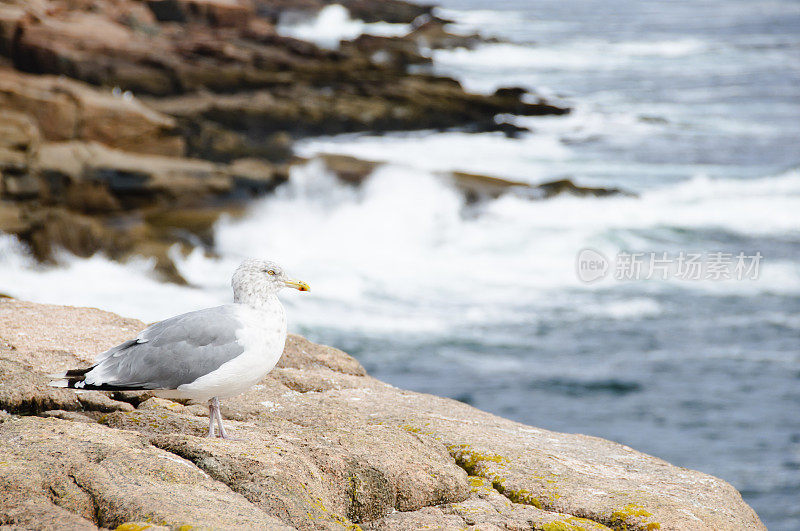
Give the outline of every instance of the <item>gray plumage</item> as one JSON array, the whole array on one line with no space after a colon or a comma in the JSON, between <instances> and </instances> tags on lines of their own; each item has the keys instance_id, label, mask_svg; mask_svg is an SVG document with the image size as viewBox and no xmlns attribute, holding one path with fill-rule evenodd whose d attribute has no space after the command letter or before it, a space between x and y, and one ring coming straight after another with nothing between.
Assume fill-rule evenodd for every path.
<instances>
[{"instance_id":1,"label":"gray plumage","mask_svg":"<svg viewBox=\"0 0 800 531\"><path fill-rule=\"evenodd\" d=\"M236 331L243 326L236 317L236 309L232 304L192 312L170 318L155 324L141 332L137 339L128 341L100 355L92 369L86 373L84 389L103 387L150 389L175 389L181 385L190 383L217 369L224 363L242 354L245 348L237 342Z\"/></svg>"}]
</instances>

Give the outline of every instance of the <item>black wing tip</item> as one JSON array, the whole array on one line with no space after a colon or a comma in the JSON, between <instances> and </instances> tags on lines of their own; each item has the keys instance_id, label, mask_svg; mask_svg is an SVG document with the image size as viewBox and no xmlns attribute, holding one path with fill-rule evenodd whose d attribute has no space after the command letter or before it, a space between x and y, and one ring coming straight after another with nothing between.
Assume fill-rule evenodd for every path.
<instances>
[{"instance_id":1,"label":"black wing tip","mask_svg":"<svg viewBox=\"0 0 800 531\"><path fill-rule=\"evenodd\" d=\"M95 366L91 366L86 368L80 369L75 369L67 370L62 377L70 379L69 378L83 377L87 373L92 370Z\"/></svg>"},{"instance_id":2,"label":"black wing tip","mask_svg":"<svg viewBox=\"0 0 800 531\"><path fill-rule=\"evenodd\" d=\"M95 367L92 366L80 369L71 369L61 373L54 373L47 375L53 379L49 384L51 387L64 388L82 388L79 384L85 380L85 375Z\"/></svg>"},{"instance_id":3,"label":"black wing tip","mask_svg":"<svg viewBox=\"0 0 800 531\"><path fill-rule=\"evenodd\" d=\"M51 386L56 387L80 390L117 391L143 391L148 389L142 386L120 385L116 385L108 383L96 384L85 383L86 374L96 367L96 365L85 368L68 370L64 373L57 375L50 375L58 379L50 383Z\"/></svg>"}]
</instances>

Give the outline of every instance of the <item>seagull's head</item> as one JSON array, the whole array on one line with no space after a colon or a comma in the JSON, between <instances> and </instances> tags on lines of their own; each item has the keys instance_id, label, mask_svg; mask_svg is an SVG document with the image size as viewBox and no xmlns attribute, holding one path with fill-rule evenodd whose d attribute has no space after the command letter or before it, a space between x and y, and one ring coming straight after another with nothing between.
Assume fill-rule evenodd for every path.
<instances>
[{"instance_id":1,"label":"seagull's head","mask_svg":"<svg viewBox=\"0 0 800 531\"><path fill-rule=\"evenodd\" d=\"M304 282L292 279L287 275L283 268L273 261L257 259L247 259L240 264L232 278L232 286L234 294L234 301L239 303L256 304L275 294L286 286L302 291L310 291L310 287Z\"/></svg>"}]
</instances>

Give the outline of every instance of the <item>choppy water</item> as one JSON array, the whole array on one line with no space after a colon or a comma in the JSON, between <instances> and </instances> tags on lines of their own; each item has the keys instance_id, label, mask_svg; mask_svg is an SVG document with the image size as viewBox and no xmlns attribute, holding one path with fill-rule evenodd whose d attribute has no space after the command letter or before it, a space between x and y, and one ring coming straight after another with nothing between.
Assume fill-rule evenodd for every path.
<instances>
[{"instance_id":1,"label":"choppy water","mask_svg":"<svg viewBox=\"0 0 800 531\"><path fill-rule=\"evenodd\" d=\"M443 14L459 21L460 28L500 35L512 41L469 50L433 51L436 71L459 78L474 91L521 84L574 106L573 115L554 118L505 117L534 130L516 140L492 133L429 132L383 136L360 135L307 140L297 148L302 155L333 151L385 162L362 189L343 187L317 161L294 170L290 183L254 205L245 219L220 221L216 229L218 260L197 252L179 261L180 270L196 287L166 286L150 279L148 262L119 266L100 257L84 260L65 257L65 268L37 269L10 238L0 236L0 291L35 300L98 306L149 320L229 300L227 278L242 255L276 256L313 288L311 294L286 293L292 329L355 354L375 376L399 386L452 397L516 420L550 429L591 434L616 440L674 463L711 473L734 483L771 529L800 529L800 193L800 4L793 1L593 2L446 0ZM758 280L699 281L659 280L580 282L575 273L575 255L586 246L612 256L619 252L759 252L764 256ZM455 169L538 182L569 175L580 184L620 186L638 193L639 198L561 198L535 202L512 195L472 207L435 172Z\"/></svg>"}]
</instances>

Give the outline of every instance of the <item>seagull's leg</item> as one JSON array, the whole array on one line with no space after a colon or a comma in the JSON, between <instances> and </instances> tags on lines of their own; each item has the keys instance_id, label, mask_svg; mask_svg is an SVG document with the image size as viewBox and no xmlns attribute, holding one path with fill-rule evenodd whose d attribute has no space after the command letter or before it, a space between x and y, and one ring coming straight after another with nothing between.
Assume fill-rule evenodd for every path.
<instances>
[{"instance_id":1,"label":"seagull's leg","mask_svg":"<svg viewBox=\"0 0 800 531\"><path fill-rule=\"evenodd\" d=\"M225 439L232 439L228 435L224 427L220 409L220 404L218 398L215 396L212 400L215 410L215 415L219 429L219 437Z\"/></svg>"},{"instance_id":2,"label":"seagull's leg","mask_svg":"<svg viewBox=\"0 0 800 531\"><path fill-rule=\"evenodd\" d=\"M208 406L209 410L209 429L206 437L210 438L215 436L214 422L216 418L215 411L215 406L213 400L209 400Z\"/></svg>"}]
</instances>

